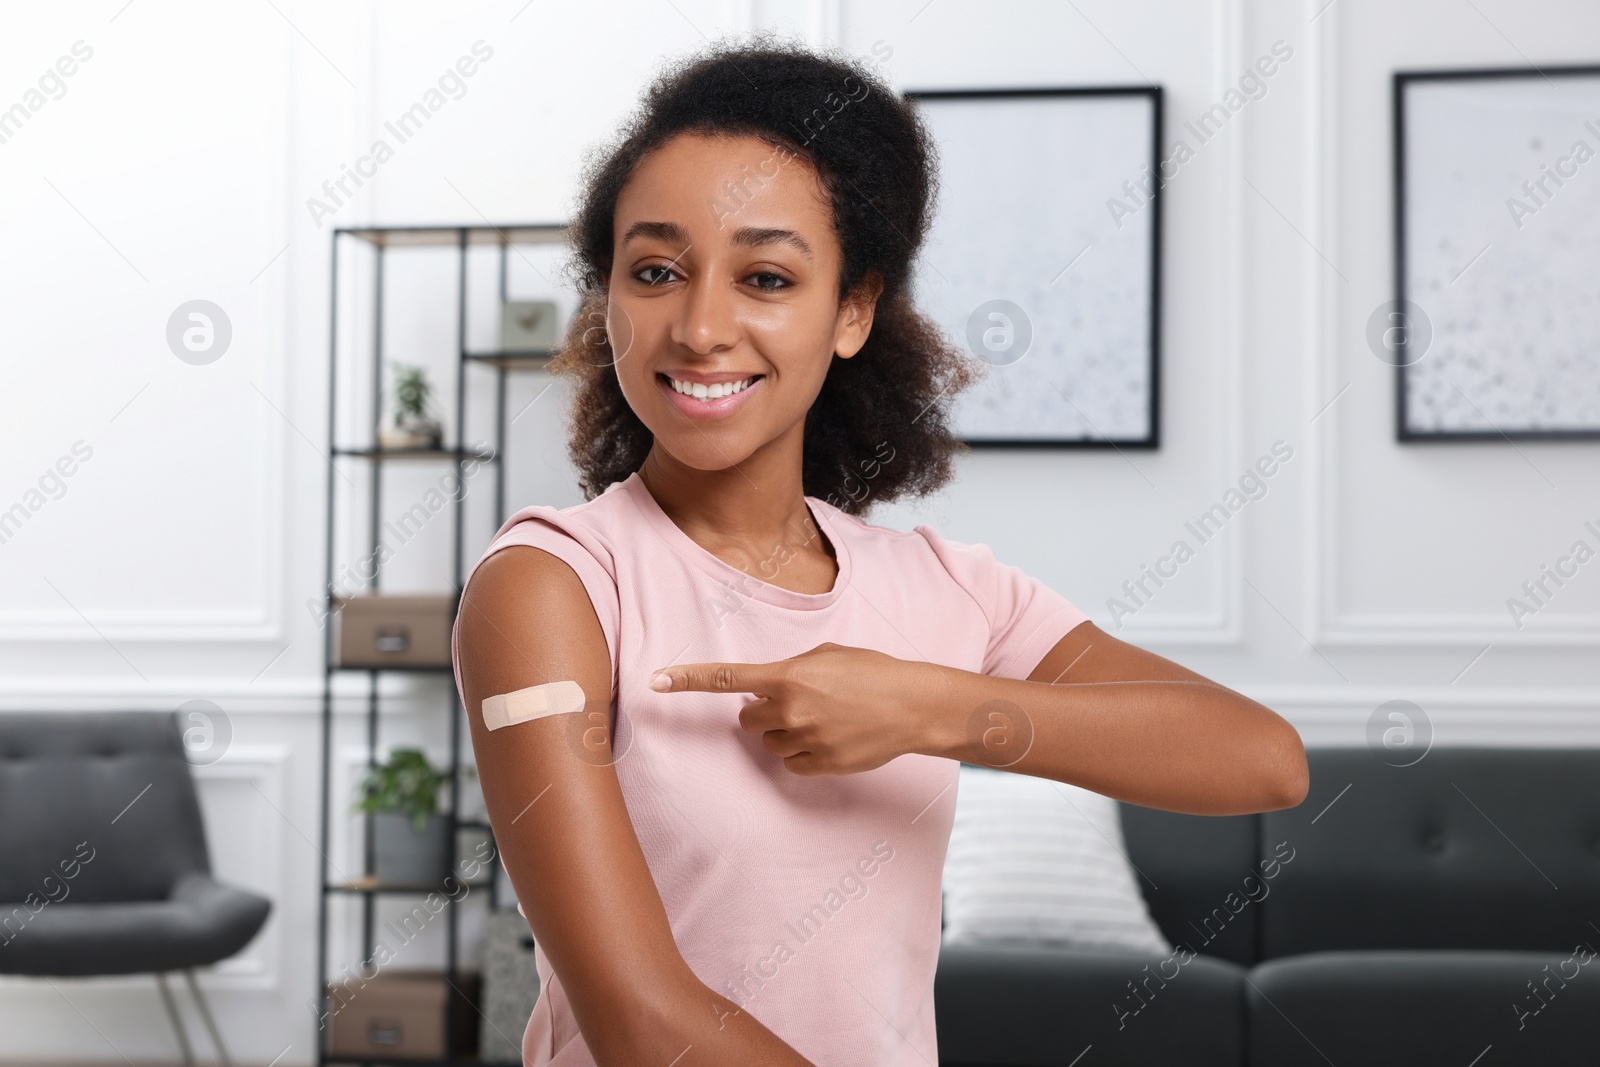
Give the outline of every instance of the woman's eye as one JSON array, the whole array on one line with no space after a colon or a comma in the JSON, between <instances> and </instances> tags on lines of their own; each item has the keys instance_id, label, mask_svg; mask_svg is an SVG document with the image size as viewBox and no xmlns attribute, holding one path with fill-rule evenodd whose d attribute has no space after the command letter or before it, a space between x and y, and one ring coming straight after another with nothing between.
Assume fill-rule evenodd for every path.
<instances>
[{"instance_id":1,"label":"woman's eye","mask_svg":"<svg viewBox=\"0 0 1600 1067\"><path fill-rule=\"evenodd\" d=\"M790 283L779 275L769 272L759 272L750 276L756 283L757 288L771 292L788 287Z\"/></svg>"},{"instance_id":2,"label":"woman's eye","mask_svg":"<svg viewBox=\"0 0 1600 1067\"><path fill-rule=\"evenodd\" d=\"M665 282L672 273L671 267L663 265L653 265L640 269L634 276L647 285L657 285ZM650 277L650 272L664 272L661 276Z\"/></svg>"}]
</instances>

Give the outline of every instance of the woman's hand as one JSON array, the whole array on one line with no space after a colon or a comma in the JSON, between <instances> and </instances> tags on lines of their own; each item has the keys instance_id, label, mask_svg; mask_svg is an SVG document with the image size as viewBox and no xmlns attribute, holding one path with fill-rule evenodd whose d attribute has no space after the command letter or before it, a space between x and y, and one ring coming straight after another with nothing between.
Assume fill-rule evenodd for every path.
<instances>
[{"instance_id":1,"label":"woman's hand","mask_svg":"<svg viewBox=\"0 0 1600 1067\"><path fill-rule=\"evenodd\" d=\"M770 663L692 663L663 668L652 675L651 688L665 692L752 692L758 697L743 706L739 718L742 729L761 733L763 745L795 773L808 776L853 774L877 768L898 756L920 749L933 696L942 684L935 664L903 660L872 650L826 643L799 655Z\"/></svg>"}]
</instances>

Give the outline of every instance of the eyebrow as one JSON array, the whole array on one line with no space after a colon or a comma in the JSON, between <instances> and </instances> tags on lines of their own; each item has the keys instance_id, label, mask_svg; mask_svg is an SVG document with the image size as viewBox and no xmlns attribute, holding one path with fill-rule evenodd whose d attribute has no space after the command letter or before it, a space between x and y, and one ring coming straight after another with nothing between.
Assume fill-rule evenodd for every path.
<instances>
[{"instance_id":1,"label":"eyebrow","mask_svg":"<svg viewBox=\"0 0 1600 1067\"><path fill-rule=\"evenodd\" d=\"M790 245L814 263L814 255L810 246L798 232L782 228L742 227L732 234L731 241L735 246L754 247L777 243ZM639 221L628 228L622 239L621 246L625 246L635 238L653 238L672 243L689 244L688 235L681 226L672 222Z\"/></svg>"},{"instance_id":2,"label":"eyebrow","mask_svg":"<svg viewBox=\"0 0 1600 1067\"><path fill-rule=\"evenodd\" d=\"M815 259L808 243L795 231L778 228L743 227L735 231L732 236L732 243L736 246L754 247L774 243L788 244L800 252L809 260Z\"/></svg>"},{"instance_id":3,"label":"eyebrow","mask_svg":"<svg viewBox=\"0 0 1600 1067\"><path fill-rule=\"evenodd\" d=\"M640 221L631 226L624 235L619 247L624 247L635 238L652 238L667 242L677 242L685 245L689 244L686 232L675 223L663 222Z\"/></svg>"}]
</instances>

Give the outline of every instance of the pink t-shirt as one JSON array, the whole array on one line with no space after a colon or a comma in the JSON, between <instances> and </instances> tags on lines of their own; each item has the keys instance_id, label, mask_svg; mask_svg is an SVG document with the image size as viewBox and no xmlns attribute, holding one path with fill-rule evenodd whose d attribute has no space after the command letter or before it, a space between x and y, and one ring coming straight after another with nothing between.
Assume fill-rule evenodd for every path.
<instances>
[{"instance_id":1,"label":"pink t-shirt","mask_svg":"<svg viewBox=\"0 0 1600 1067\"><path fill-rule=\"evenodd\" d=\"M928 525L907 533L871 524L807 495L810 512L835 550L839 572L832 590L815 595L782 589L715 557L672 523L635 472L587 502L567 509L530 506L509 517L478 562L508 545L534 545L563 559L583 581L603 628L613 667L612 733L616 771L632 822L679 947L691 971L820 1067L925 1067L938 1062L932 997L941 930L941 873L953 819L959 763L952 759L907 753L874 770L847 776L797 776L738 723L738 712L754 694L656 693L646 685L655 668L690 662L771 662L832 642L1006 678L1026 678L1061 637L1087 618L1075 605L1019 569L998 563L987 545L948 541ZM557 975L536 946L541 992L522 1040L525 1067L594 1065ZM780 555L760 572L772 577Z\"/></svg>"}]
</instances>

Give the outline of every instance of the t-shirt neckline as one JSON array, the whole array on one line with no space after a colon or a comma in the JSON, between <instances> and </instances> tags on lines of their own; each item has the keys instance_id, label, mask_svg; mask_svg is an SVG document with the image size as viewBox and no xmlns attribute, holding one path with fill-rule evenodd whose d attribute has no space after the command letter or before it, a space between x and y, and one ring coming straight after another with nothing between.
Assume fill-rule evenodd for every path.
<instances>
[{"instance_id":1,"label":"t-shirt neckline","mask_svg":"<svg viewBox=\"0 0 1600 1067\"><path fill-rule=\"evenodd\" d=\"M632 499L647 523L679 555L694 562L699 569L720 583L731 584L736 593L776 606L804 610L825 608L836 601L851 582L852 562L848 545L840 533L829 505L815 497L804 496L811 517L834 547L837 572L832 589L823 593L802 593L769 583L756 574L747 573L721 559L687 535L663 510L635 471L617 485Z\"/></svg>"}]
</instances>

